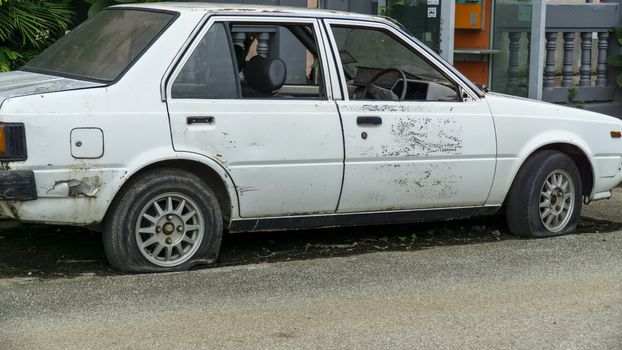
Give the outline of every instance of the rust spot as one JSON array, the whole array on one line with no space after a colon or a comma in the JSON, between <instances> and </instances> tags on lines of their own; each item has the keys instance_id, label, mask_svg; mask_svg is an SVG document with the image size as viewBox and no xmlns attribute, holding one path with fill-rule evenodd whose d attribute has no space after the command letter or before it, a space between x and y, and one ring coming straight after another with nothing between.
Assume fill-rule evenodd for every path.
<instances>
[{"instance_id":1,"label":"rust spot","mask_svg":"<svg viewBox=\"0 0 622 350\"><path fill-rule=\"evenodd\" d=\"M53 195L65 197L95 197L100 190L101 184L99 177L96 176L92 177L88 177L81 180L73 179L56 181L53 187L46 192L47 195Z\"/></svg>"}]
</instances>

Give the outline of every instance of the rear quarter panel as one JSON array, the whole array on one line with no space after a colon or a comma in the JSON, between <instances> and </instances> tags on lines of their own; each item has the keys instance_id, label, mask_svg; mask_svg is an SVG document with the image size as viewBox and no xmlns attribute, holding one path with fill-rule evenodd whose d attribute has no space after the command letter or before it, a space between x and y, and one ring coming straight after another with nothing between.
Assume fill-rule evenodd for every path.
<instances>
[{"instance_id":1,"label":"rear quarter panel","mask_svg":"<svg viewBox=\"0 0 622 350\"><path fill-rule=\"evenodd\" d=\"M217 171L229 186L232 204L238 204L235 189L222 166L209 158L190 153L180 153L173 150L166 104L162 100L160 85L167 69L202 16L190 13L190 18L179 18L117 83L108 86L17 97L5 100L0 111L0 121L25 123L28 157L25 162L14 162L2 164L3 168L31 170L35 172L38 200L25 202L0 202L0 213L17 218L22 221L82 225L95 224L102 220L110 204L121 187L132 175L146 166L162 160L183 159L196 161L206 164ZM71 155L70 131L76 128L97 128L103 131L104 152L102 157L95 159L77 159ZM79 180L95 191L90 195L67 196L66 181Z\"/></svg>"}]
</instances>

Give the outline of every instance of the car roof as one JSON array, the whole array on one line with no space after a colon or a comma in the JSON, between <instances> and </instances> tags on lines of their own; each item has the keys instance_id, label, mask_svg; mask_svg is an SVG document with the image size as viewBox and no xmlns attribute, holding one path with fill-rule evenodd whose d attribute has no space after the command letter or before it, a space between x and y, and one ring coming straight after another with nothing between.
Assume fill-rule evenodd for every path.
<instances>
[{"instance_id":1,"label":"car roof","mask_svg":"<svg viewBox=\"0 0 622 350\"><path fill-rule=\"evenodd\" d=\"M298 7L272 6L266 5L233 4L217 3L194 2L165 2L161 3L141 3L118 5L113 7L126 7L173 11L178 12L196 12L226 14L280 14L309 17L322 18L339 18L373 20L378 20L381 18L374 16L333 10L317 9L313 9Z\"/></svg>"}]
</instances>

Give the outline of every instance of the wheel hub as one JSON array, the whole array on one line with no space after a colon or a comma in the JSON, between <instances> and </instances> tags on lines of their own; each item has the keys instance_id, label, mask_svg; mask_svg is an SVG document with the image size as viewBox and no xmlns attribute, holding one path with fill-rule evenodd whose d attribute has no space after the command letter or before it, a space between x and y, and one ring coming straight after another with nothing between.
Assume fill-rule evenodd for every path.
<instances>
[{"instance_id":1,"label":"wheel hub","mask_svg":"<svg viewBox=\"0 0 622 350\"><path fill-rule=\"evenodd\" d=\"M167 214L159 218L158 223L156 227L156 236L161 244L170 246L174 246L178 244L182 240L185 235L185 226L183 220L180 216L172 214Z\"/></svg>"},{"instance_id":2,"label":"wheel hub","mask_svg":"<svg viewBox=\"0 0 622 350\"><path fill-rule=\"evenodd\" d=\"M563 202L564 195L565 195L564 191L559 188L557 188L552 192L550 200L550 209L558 213L561 211Z\"/></svg>"},{"instance_id":3,"label":"wheel hub","mask_svg":"<svg viewBox=\"0 0 622 350\"><path fill-rule=\"evenodd\" d=\"M173 233L174 231L174 225L172 223L168 222L163 226L163 228L164 234L169 235Z\"/></svg>"},{"instance_id":4,"label":"wheel hub","mask_svg":"<svg viewBox=\"0 0 622 350\"><path fill-rule=\"evenodd\" d=\"M156 265L164 267L176 266L188 260L198 248L204 235L203 218L194 202L187 196L176 193L168 193L156 197L145 205L138 219L136 227L136 240L143 256Z\"/></svg>"},{"instance_id":5,"label":"wheel hub","mask_svg":"<svg viewBox=\"0 0 622 350\"><path fill-rule=\"evenodd\" d=\"M546 179L542 187L540 195L540 218L543 225L549 232L557 232L561 230L565 227L573 213L574 209L575 201L574 184L571 176L566 171L559 169L551 173Z\"/></svg>"}]
</instances>

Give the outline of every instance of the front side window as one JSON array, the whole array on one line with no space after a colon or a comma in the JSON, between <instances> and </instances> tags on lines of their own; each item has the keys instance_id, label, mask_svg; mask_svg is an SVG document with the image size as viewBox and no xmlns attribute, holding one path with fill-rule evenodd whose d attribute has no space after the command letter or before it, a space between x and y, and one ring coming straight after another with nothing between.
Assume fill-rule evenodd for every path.
<instances>
[{"instance_id":1,"label":"front side window","mask_svg":"<svg viewBox=\"0 0 622 350\"><path fill-rule=\"evenodd\" d=\"M347 82L350 99L383 100L459 101L458 87L434 66L421 57L408 46L389 33L380 29L352 26L331 26Z\"/></svg>"},{"instance_id":2,"label":"front side window","mask_svg":"<svg viewBox=\"0 0 622 350\"><path fill-rule=\"evenodd\" d=\"M62 38L25 65L22 69L46 74L66 76L82 79L110 82L117 80L121 75L151 44L166 27L174 20L175 16L169 13L129 9L109 9L101 12L78 27Z\"/></svg>"}]
</instances>

